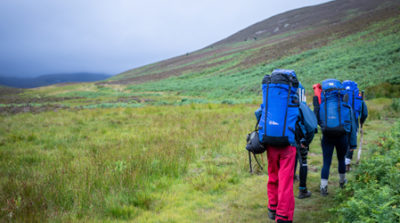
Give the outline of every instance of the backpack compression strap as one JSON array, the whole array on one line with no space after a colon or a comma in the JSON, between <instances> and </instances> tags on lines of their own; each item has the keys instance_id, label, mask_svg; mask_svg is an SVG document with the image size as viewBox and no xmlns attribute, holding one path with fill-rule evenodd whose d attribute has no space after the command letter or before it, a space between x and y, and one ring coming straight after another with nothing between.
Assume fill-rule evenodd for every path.
<instances>
[{"instance_id":1,"label":"backpack compression strap","mask_svg":"<svg viewBox=\"0 0 400 223\"><path fill-rule=\"evenodd\" d=\"M342 126L341 119L341 102L340 93L338 93L338 114L339 118L338 116L339 120L339 128L343 127Z\"/></svg>"},{"instance_id":2,"label":"backpack compression strap","mask_svg":"<svg viewBox=\"0 0 400 223\"><path fill-rule=\"evenodd\" d=\"M267 85L265 99L265 111L264 116L265 120L264 125L264 134L266 137L267 126L267 122L268 106L268 100L267 102L268 98L269 84L268 82Z\"/></svg>"},{"instance_id":3,"label":"backpack compression strap","mask_svg":"<svg viewBox=\"0 0 400 223\"><path fill-rule=\"evenodd\" d=\"M323 91L324 95L324 99L325 99L324 103L325 109L325 130L327 127L327 102L326 95L326 91L325 90Z\"/></svg>"},{"instance_id":4,"label":"backpack compression strap","mask_svg":"<svg viewBox=\"0 0 400 223\"><path fill-rule=\"evenodd\" d=\"M251 153L252 152L248 151L249 157L249 161L250 173L254 173L253 172L251 161ZM253 153L254 158L256 161L256 162L261 169L262 170L264 169L260 163L259 162L257 158L256 157L255 153Z\"/></svg>"},{"instance_id":5,"label":"backpack compression strap","mask_svg":"<svg viewBox=\"0 0 400 223\"><path fill-rule=\"evenodd\" d=\"M287 121L287 115L290 99L290 93L292 85L292 81L291 83L290 81L288 91L287 104L285 114L285 116L283 130L282 136L285 136L286 125Z\"/></svg>"}]
</instances>

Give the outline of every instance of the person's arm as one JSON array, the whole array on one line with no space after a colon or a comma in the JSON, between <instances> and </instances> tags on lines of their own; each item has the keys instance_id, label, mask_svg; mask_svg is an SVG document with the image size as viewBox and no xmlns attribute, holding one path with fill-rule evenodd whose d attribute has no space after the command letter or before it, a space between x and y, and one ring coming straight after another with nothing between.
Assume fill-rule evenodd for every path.
<instances>
[{"instance_id":1,"label":"person's arm","mask_svg":"<svg viewBox=\"0 0 400 223\"><path fill-rule=\"evenodd\" d=\"M350 149L353 150L357 148L357 126L355 117L353 112L350 109L351 121L351 129L349 142L350 146Z\"/></svg>"},{"instance_id":2,"label":"person's arm","mask_svg":"<svg viewBox=\"0 0 400 223\"><path fill-rule=\"evenodd\" d=\"M262 115L263 105L262 103L259 108L255 111L255 115L258 122L259 121Z\"/></svg>"},{"instance_id":3,"label":"person's arm","mask_svg":"<svg viewBox=\"0 0 400 223\"><path fill-rule=\"evenodd\" d=\"M314 96L313 99L313 101L314 113L318 121L318 124L320 124L320 119L319 114L320 106L318 98L318 96Z\"/></svg>"}]
</instances>

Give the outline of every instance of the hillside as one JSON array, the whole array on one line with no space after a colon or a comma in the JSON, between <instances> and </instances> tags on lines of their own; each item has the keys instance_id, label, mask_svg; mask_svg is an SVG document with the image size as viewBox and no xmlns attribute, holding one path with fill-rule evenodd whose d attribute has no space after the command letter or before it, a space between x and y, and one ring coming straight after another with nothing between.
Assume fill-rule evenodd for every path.
<instances>
[{"instance_id":1,"label":"hillside","mask_svg":"<svg viewBox=\"0 0 400 223\"><path fill-rule=\"evenodd\" d=\"M18 88L32 88L62 83L90 82L104 80L110 77L110 75L103 74L89 73L68 73L66 74L54 74L42 75L37 77L29 78L2 76L0 76L0 85Z\"/></svg>"},{"instance_id":2,"label":"hillside","mask_svg":"<svg viewBox=\"0 0 400 223\"><path fill-rule=\"evenodd\" d=\"M203 78L218 78L222 77L231 78L251 79L251 86L229 86L228 88L236 90L256 87L259 81L254 79L255 74L259 80L263 74L269 72L276 67L296 68L300 76L312 81L317 81L333 75L350 76L364 87L368 86L372 82L363 82L365 75L372 76L385 76L385 79L377 78L375 83L386 81L396 81L398 64L393 65L393 61L398 60L400 48L398 41L400 2L393 0L378 1L372 0L339 0L316 6L298 9L275 16L253 25L229 37L201 50L128 71L113 77L110 83L127 85L155 81L154 86L144 88L151 91L160 90L158 86L167 86L172 89L166 81L155 84L159 80L171 77L181 76L182 79L191 80L198 83ZM316 66L328 68L316 70ZM299 64L307 61L313 61L308 64ZM175 78L173 84L181 81ZM305 86L310 87L311 83L306 82ZM390 64L382 64L383 60ZM352 51L353 55L345 54ZM183 80L181 85L187 85ZM327 67L323 63L332 65ZM369 66L376 63L376 67ZM340 61L340 65L335 63Z\"/></svg>"},{"instance_id":3,"label":"hillside","mask_svg":"<svg viewBox=\"0 0 400 223\"><path fill-rule=\"evenodd\" d=\"M397 4L399 4L394 1L383 0L385 1L361 0L338 0L314 6L297 9L276 15L248 27L210 46L216 46L226 44L266 38L276 35L310 29L323 28L323 27L328 28L338 25L343 24L343 22L354 17L367 14L375 11L380 7L390 7Z\"/></svg>"},{"instance_id":4,"label":"hillside","mask_svg":"<svg viewBox=\"0 0 400 223\"><path fill-rule=\"evenodd\" d=\"M399 1L339 0L316 6L298 9L269 18L201 50L128 71L103 81L84 83L57 84L29 89L12 88L0 86L0 222L250 222L268 222L267 209L267 165L265 154L259 155L265 171L254 166L256 174L249 174L248 157L245 149L245 138L255 125L254 112L260 105L260 82L263 76L276 68L294 69L310 95L312 84L326 78L353 79L365 90L369 115L363 127L364 137L361 165L356 167L347 175L349 183L344 190L339 189L336 157L332 161L328 197L322 197L319 193L320 176L322 164L321 131L314 138L309 153L307 186L312 193L311 198L300 200L296 198L294 222L399 222L400 204L399 195L400 140L400 5ZM298 193L298 182L294 182L294 194Z\"/></svg>"},{"instance_id":5,"label":"hillside","mask_svg":"<svg viewBox=\"0 0 400 223\"><path fill-rule=\"evenodd\" d=\"M264 75L276 68L294 69L305 88L307 93L311 93L311 85L327 78L350 79L357 81L360 87L365 90L368 98L383 96L395 97L400 94L400 19L400 2L392 0L379 1L365 0L339 0L320 5L294 10L272 17L238 32L229 37L201 50L128 71L96 83L83 83L64 86L49 86L27 91L19 94L18 99L14 96L0 97L0 105L12 102L22 107L30 102L37 106L60 106L60 100L70 107L81 108L140 107L146 105L180 105L194 103L259 103L260 81ZM263 35L256 39L240 40L244 36L252 36L255 30L266 30L277 25L276 21L284 18L297 25L286 31L282 30L275 34ZM0 106L0 111L6 108Z\"/></svg>"}]
</instances>

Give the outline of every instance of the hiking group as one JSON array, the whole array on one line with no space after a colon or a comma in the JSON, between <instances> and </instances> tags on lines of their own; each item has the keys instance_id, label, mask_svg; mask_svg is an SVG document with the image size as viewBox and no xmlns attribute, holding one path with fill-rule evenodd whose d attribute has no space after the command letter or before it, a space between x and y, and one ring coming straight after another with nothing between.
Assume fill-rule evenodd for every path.
<instances>
[{"instance_id":1,"label":"hiking group","mask_svg":"<svg viewBox=\"0 0 400 223\"><path fill-rule=\"evenodd\" d=\"M354 149L357 149L357 132L360 122L361 128L368 115L367 108L363 100L363 93L360 93L356 82L348 80L342 82L334 79L327 79L313 86L314 92L313 102L314 112L306 105L305 89L298 80L296 74L293 70L276 69L269 75L265 75L262 81L262 103L255 113L257 123L253 132L248 135L246 148L249 152L250 170L252 172L251 159L251 152L258 163L255 154L260 154L266 151L268 163L268 182L267 186L268 202L268 217L278 222L292 222L293 218L295 202L293 190L293 186L297 164L299 161L299 199L310 197L312 193L307 190L306 182L307 178L307 158L309 146L318 130L318 124L322 132L321 144L323 157L323 163L321 174L320 192L322 196L328 196L328 181L333 152L336 147L338 163L339 185L343 188L347 181L346 176L346 170L349 171Z\"/></svg>"}]
</instances>

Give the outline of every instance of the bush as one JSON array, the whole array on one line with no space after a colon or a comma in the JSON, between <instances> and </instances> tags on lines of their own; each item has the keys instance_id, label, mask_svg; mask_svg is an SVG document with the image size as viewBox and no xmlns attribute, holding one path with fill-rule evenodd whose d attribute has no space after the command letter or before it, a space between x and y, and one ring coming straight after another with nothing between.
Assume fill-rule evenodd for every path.
<instances>
[{"instance_id":1,"label":"bush","mask_svg":"<svg viewBox=\"0 0 400 223\"><path fill-rule=\"evenodd\" d=\"M399 112L400 110L400 98L393 98L392 101L391 107L395 112Z\"/></svg>"},{"instance_id":2,"label":"bush","mask_svg":"<svg viewBox=\"0 0 400 223\"><path fill-rule=\"evenodd\" d=\"M355 171L355 180L347 185L345 190L341 191L337 198L341 204L334 210L340 214L338 222L400 222L400 132L400 122L398 122L393 129L380 140L378 147L372 149L372 154L370 158L362 163Z\"/></svg>"},{"instance_id":3,"label":"bush","mask_svg":"<svg viewBox=\"0 0 400 223\"><path fill-rule=\"evenodd\" d=\"M382 97L391 98L399 98L400 96L400 84L392 83L385 82L377 85L371 86L366 88L366 97L369 99Z\"/></svg>"}]
</instances>

